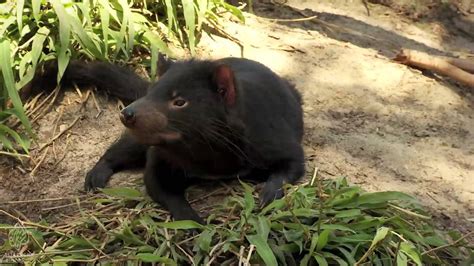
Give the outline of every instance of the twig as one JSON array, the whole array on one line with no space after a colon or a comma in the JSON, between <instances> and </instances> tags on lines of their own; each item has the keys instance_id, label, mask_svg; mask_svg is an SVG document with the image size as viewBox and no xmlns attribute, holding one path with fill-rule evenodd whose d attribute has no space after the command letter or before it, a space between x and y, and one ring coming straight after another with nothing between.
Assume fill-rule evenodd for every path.
<instances>
[{"instance_id":1,"label":"twig","mask_svg":"<svg viewBox=\"0 0 474 266\"><path fill-rule=\"evenodd\" d=\"M99 116L102 112L102 110L99 105L96 99L94 92L91 92L93 100L98 112L95 117L96 118L100 117Z\"/></svg>"},{"instance_id":2,"label":"twig","mask_svg":"<svg viewBox=\"0 0 474 266\"><path fill-rule=\"evenodd\" d=\"M318 220L317 229L318 235L320 234L321 226L323 218L323 211L324 199L322 189L322 183L320 178L318 174L318 168L315 168L314 173L314 178L316 178L318 183L318 189L319 207L319 216Z\"/></svg>"},{"instance_id":3,"label":"twig","mask_svg":"<svg viewBox=\"0 0 474 266\"><path fill-rule=\"evenodd\" d=\"M82 238L99 253L103 255L102 256L110 259L110 256L106 254L100 249L95 246L88 238L81 234Z\"/></svg>"},{"instance_id":4,"label":"twig","mask_svg":"<svg viewBox=\"0 0 474 266\"><path fill-rule=\"evenodd\" d=\"M226 243L227 242L220 242L214 246L209 253L209 256L212 256L215 251Z\"/></svg>"},{"instance_id":5,"label":"twig","mask_svg":"<svg viewBox=\"0 0 474 266\"><path fill-rule=\"evenodd\" d=\"M370 10L368 4L366 0L363 0L361 1L365 8L367 13L367 16L370 16Z\"/></svg>"},{"instance_id":6,"label":"twig","mask_svg":"<svg viewBox=\"0 0 474 266\"><path fill-rule=\"evenodd\" d=\"M44 208L42 208L42 211L47 211L59 209L64 208L71 206L72 206L76 205L75 201L74 203L72 203L56 206Z\"/></svg>"},{"instance_id":7,"label":"twig","mask_svg":"<svg viewBox=\"0 0 474 266\"><path fill-rule=\"evenodd\" d=\"M64 160L68 152L69 142L70 142L69 140L70 134L67 134L66 139L66 143L63 155L59 160L57 160L53 166L53 169L55 169L59 164L61 162Z\"/></svg>"},{"instance_id":8,"label":"twig","mask_svg":"<svg viewBox=\"0 0 474 266\"><path fill-rule=\"evenodd\" d=\"M39 161L35 166L31 172L30 171L30 176L33 177L34 177L35 174L40 165L41 165L46 157L47 154L49 150L49 146L43 154Z\"/></svg>"},{"instance_id":9,"label":"twig","mask_svg":"<svg viewBox=\"0 0 474 266\"><path fill-rule=\"evenodd\" d=\"M464 239L468 237L473 234L474 234L474 231L473 231L466 234L455 241L449 244L446 244L429 250L422 253L421 255L423 256L427 254L431 253L438 250L446 248L452 246L456 245L458 243Z\"/></svg>"},{"instance_id":10,"label":"twig","mask_svg":"<svg viewBox=\"0 0 474 266\"><path fill-rule=\"evenodd\" d=\"M59 113L56 119L55 120L53 130L52 129L53 134L55 133L58 126L58 124L61 118L62 118L63 112L63 108L59 108Z\"/></svg>"},{"instance_id":11,"label":"twig","mask_svg":"<svg viewBox=\"0 0 474 266\"><path fill-rule=\"evenodd\" d=\"M43 100L31 110L26 114L29 116L30 116L36 113L43 105L49 101L49 99L55 95L59 89L59 87L56 87L49 95L48 94L44 100ZM41 93L32 100L34 100L43 94ZM36 99L35 103L37 101Z\"/></svg>"},{"instance_id":12,"label":"twig","mask_svg":"<svg viewBox=\"0 0 474 266\"><path fill-rule=\"evenodd\" d=\"M39 151L43 150L46 147L50 145L56 140L60 137L67 131L73 127L77 122L79 120L84 116L81 115L77 117L76 118L67 128L66 128L60 132L48 142L42 145L39 149Z\"/></svg>"},{"instance_id":13,"label":"twig","mask_svg":"<svg viewBox=\"0 0 474 266\"><path fill-rule=\"evenodd\" d=\"M284 22L298 22L312 20L317 18L319 16L315 15L313 16L308 17L304 16L303 18L291 19L279 19L265 18L261 17L258 19L269 20L267 21Z\"/></svg>"},{"instance_id":14,"label":"twig","mask_svg":"<svg viewBox=\"0 0 474 266\"><path fill-rule=\"evenodd\" d=\"M47 106L40 111L38 115L31 120L31 123L33 123L39 119L44 113L47 110L53 105L56 100L59 93L60 88L59 86L53 91L52 96L53 94L53 99L50 101L49 102Z\"/></svg>"},{"instance_id":15,"label":"twig","mask_svg":"<svg viewBox=\"0 0 474 266\"><path fill-rule=\"evenodd\" d=\"M432 218L427 216L426 216L407 210L406 210L400 207L393 204L389 203L389 206L398 210L405 213L406 214L419 218L427 220Z\"/></svg>"},{"instance_id":16,"label":"twig","mask_svg":"<svg viewBox=\"0 0 474 266\"><path fill-rule=\"evenodd\" d=\"M240 246L239 254L238 255L239 259L238 266L242 266L243 264L244 259L243 257L245 249L245 247L244 246Z\"/></svg>"},{"instance_id":17,"label":"twig","mask_svg":"<svg viewBox=\"0 0 474 266\"><path fill-rule=\"evenodd\" d=\"M211 20L208 20L207 22L212 25L213 29L214 29L220 34L224 37L230 40L235 43L240 47L241 51L241 57L244 57L244 46L242 42L240 40L229 34L223 29L215 22Z\"/></svg>"},{"instance_id":18,"label":"twig","mask_svg":"<svg viewBox=\"0 0 474 266\"><path fill-rule=\"evenodd\" d=\"M314 170L312 178L310 184L310 186L313 186L314 184L314 182L316 179L319 169L316 167Z\"/></svg>"},{"instance_id":19,"label":"twig","mask_svg":"<svg viewBox=\"0 0 474 266\"><path fill-rule=\"evenodd\" d=\"M64 233L54 228L43 225L36 223L25 221L21 220L20 218L16 217L9 213L1 209L0 208L0 213L2 213L15 220L21 224L22 226L27 225L45 229L52 231L63 236L65 235Z\"/></svg>"},{"instance_id":20,"label":"twig","mask_svg":"<svg viewBox=\"0 0 474 266\"><path fill-rule=\"evenodd\" d=\"M82 93L78 86L75 84L74 83L74 87L76 91L81 99L83 98Z\"/></svg>"},{"instance_id":21,"label":"twig","mask_svg":"<svg viewBox=\"0 0 474 266\"><path fill-rule=\"evenodd\" d=\"M61 254L77 253L81 253L85 252L94 251L94 249L77 249L79 250L74 250L56 251L49 251L45 253L41 254L31 254L19 255L9 256L5 256L2 258L8 259L27 258L44 255ZM58 260L54 259L56 260L54 261L60 261ZM66 260L69 261L70 261L70 259ZM77 261L79 260L75 260L73 261Z\"/></svg>"},{"instance_id":22,"label":"twig","mask_svg":"<svg viewBox=\"0 0 474 266\"><path fill-rule=\"evenodd\" d=\"M0 154L11 156L25 157L28 158L30 157L30 155L17 153L8 152L4 151L0 151Z\"/></svg>"},{"instance_id":23,"label":"twig","mask_svg":"<svg viewBox=\"0 0 474 266\"><path fill-rule=\"evenodd\" d=\"M68 197L53 198L39 199L24 200L18 201L4 201L0 202L0 205L7 204L19 204L26 203L41 202L54 201L69 200L73 200L77 198L81 198L86 197L85 194L84 196Z\"/></svg>"},{"instance_id":24,"label":"twig","mask_svg":"<svg viewBox=\"0 0 474 266\"><path fill-rule=\"evenodd\" d=\"M37 103L39 99L43 94L45 92L41 92L32 99L27 101L24 107L25 110L27 114L32 110Z\"/></svg>"},{"instance_id":25,"label":"twig","mask_svg":"<svg viewBox=\"0 0 474 266\"><path fill-rule=\"evenodd\" d=\"M187 252L179 245L174 245L177 247L187 256L189 260L192 264L192 265L196 265L195 264L193 260L193 257Z\"/></svg>"},{"instance_id":26,"label":"twig","mask_svg":"<svg viewBox=\"0 0 474 266\"><path fill-rule=\"evenodd\" d=\"M81 110L85 107L88 100L91 94L91 90L87 90L85 97L81 102L81 104L79 110Z\"/></svg>"},{"instance_id":27,"label":"twig","mask_svg":"<svg viewBox=\"0 0 474 266\"><path fill-rule=\"evenodd\" d=\"M243 265L248 266L252 265L250 263L250 261L251 257L255 247L252 243L250 246L249 252L247 256L246 263Z\"/></svg>"}]
</instances>

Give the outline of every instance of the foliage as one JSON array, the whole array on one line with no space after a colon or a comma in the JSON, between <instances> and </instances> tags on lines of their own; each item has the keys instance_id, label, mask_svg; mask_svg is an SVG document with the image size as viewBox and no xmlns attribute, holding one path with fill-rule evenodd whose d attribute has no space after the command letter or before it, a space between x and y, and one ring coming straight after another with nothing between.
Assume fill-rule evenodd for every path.
<instances>
[{"instance_id":1,"label":"foliage","mask_svg":"<svg viewBox=\"0 0 474 266\"><path fill-rule=\"evenodd\" d=\"M73 261L102 262L130 261L157 262L172 265L190 264L203 265L211 262L217 265L232 265L249 260L251 264L270 265L307 265L316 263L320 265L350 265L365 263L372 265L424 265L429 264L458 265L468 248L471 253L473 247L468 247L465 240L458 241L457 245L464 246L448 245L447 235L436 230L430 223L430 218L425 216L411 196L398 192L384 192L368 193L355 186L348 185L345 179L318 181L316 186L309 184L287 187L287 197L277 200L261 210L257 208L252 187L242 182L243 188L212 209L208 218L209 224L202 226L191 221L166 222L167 213L157 208L155 204L143 198L140 192L131 188L106 188L103 195L81 202L79 212L57 224L42 223L38 224L20 221L15 226L3 225L4 232L8 239L1 249L8 254L4 257L12 261L35 262L69 262ZM450 231L450 237L454 241L460 238L458 233Z\"/></svg>"},{"instance_id":2,"label":"foliage","mask_svg":"<svg viewBox=\"0 0 474 266\"><path fill-rule=\"evenodd\" d=\"M141 58L145 53L146 63L152 66L152 78L155 68L158 51L171 54L166 42L176 40L190 48L193 54L204 26L207 25L211 28L217 26L223 11L229 11L243 21L243 17L240 10L220 0L166 0L162 1L98 0L77 1L67 0L37 0L21 1L9 1L0 4L0 70L4 79L0 86L0 141L2 153L16 153L18 144L27 154L32 133L30 122L17 92L31 80L38 65L44 61L57 58L59 70L58 79L62 76L71 58L84 57L89 59L129 61L140 53ZM20 120L28 135L16 133L12 124L7 123L12 115Z\"/></svg>"}]
</instances>

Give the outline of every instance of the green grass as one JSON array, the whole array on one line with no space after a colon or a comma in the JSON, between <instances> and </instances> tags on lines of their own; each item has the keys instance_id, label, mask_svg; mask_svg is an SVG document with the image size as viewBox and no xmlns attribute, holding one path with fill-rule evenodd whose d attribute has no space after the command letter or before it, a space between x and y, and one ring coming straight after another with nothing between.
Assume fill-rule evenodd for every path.
<instances>
[{"instance_id":1,"label":"green grass","mask_svg":"<svg viewBox=\"0 0 474 266\"><path fill-rule=\"evenodd\" d=\"M27 115L17 92L32 79L37 67L41 62L57 58L59 68L58 81L72 58L79 58L115 61L129 61L133 58L140 58L148 67L156 65L157 53L171 54L168 44L172 42L187 48L194 54L205 24L211 28L218 26L221 15L229 11L243 22L243 16L239 9L229 5L222 0L168 0L160 1L98 0L82 1L60 0L50 0L14 1L10 0L0 4L0 70L3 78L0 84L0 154L19 156L27 156L31 139L34 135ZM16 127L18 119L23 127Z\"/></svg>"},{"instance_id":2,"label":"green grass","mask_svg":"<svg viewBox=\"0 0 474 266\"><path fill-rule=\"evenodd\" d=\"M262 210L257 208L253 188L245 183L234 189L229 197L211 208L207 226L203 226L190 221L166 221L170 216L134 188L105 188L103 194L76 202L79 211L57 223L52 224L45 221L34 223L18 220L15 225L1 225L0 230L7 240L0 250L5 253L4 262L51 263L63 263L75 261L111 263L126 262L130 265L135 265L139 262L157 262L169 265L195 264L203 265L211 262L215 265L235 265L240 261L250 260L250 264L271 265L330 265L448 265L459 265L473 249L457 232L442 233L435 229L429 217L419 207L414 198L399 192L381 192L369 193L356 186L349 185L344 177L336 180L313 180L311 184L287 187L287 196L272 203ZM195 229L195 233L186 229Z\"/></svg>"}]
</instances>

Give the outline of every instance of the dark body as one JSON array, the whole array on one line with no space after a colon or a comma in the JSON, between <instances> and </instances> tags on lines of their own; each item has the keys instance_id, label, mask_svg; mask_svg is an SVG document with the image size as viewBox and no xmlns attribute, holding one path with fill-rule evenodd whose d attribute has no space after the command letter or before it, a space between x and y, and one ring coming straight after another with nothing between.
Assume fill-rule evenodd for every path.
<instances>
[{"instance_id":1,"label":"dark body","mask_svg":"<svg viewBox=\"0 0 474 266\"><path fill-rule=\"evenodd\" d=\"M266 181L260 196L260 202L262 206L283 195L282 188L283 183L293 183L304 175L304 158L301 142L303 134L303 123L300 96L293 86L263 65L251 60L236 58L226 58L214 61L191 60L172 62L161 57L159 64L160 80L151 85L130 71L105 63L73 63L67 68L63 81L65 85L75 82L79 85L94 85L130 103L121 113L121 120L127 129L124 135L110 147L86 176L85 189L103 188L115 171L145 166L144 179L147 191L151 198L165 207L176 220L188 219L203 222L185 198L185 189L194 181L202 179L216 179L240 177ZM41 81L37 78L33 83Z\"/></svg>"}]
</instances>

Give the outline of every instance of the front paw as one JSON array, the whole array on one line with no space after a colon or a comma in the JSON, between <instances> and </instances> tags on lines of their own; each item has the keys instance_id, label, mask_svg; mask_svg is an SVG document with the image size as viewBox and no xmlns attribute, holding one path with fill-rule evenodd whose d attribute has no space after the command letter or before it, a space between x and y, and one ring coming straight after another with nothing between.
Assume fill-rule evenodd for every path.
<instances>
[{"instance_id":1,"label":"front paw","mask_svg":"<svg viewBox=\"0 0 474 266\"><path fill-rule=\"evenodd\" d=\"M269 182L267 181L264 186L259 196L260 203L259 204L260 208L262 208L266 206L274 200L277 199L281 198L284 196L284 192L280 184L279 184L275 182Z\"/></svg>"},{"instance_id":2,"label":"front paw","mask_svg":"<svg viewBox=\"0 0 474 266\"><path fill-rule=\"evenodd\" d=\"M191 220L196 222L202 225L204 225L206 224L205 220L198 215L194 210L191 210L187 212L186 213L177 211L171 211L172 216L175 221L187 220Z\"/></svg>"},{"instance_id":3,"label":"front paw","mask_svg":"<svg viewBox=\"0 0 474 266\"><path fill-rule=\"evenodd\" d=\"M88 172L85 179L84 187L86 191L95 190L99 188L104 188L107 184L110 177L113 173L112 169L109 168L104 166L100 166L96 165L93 169Z\"/></svg>"}]
</instances>

